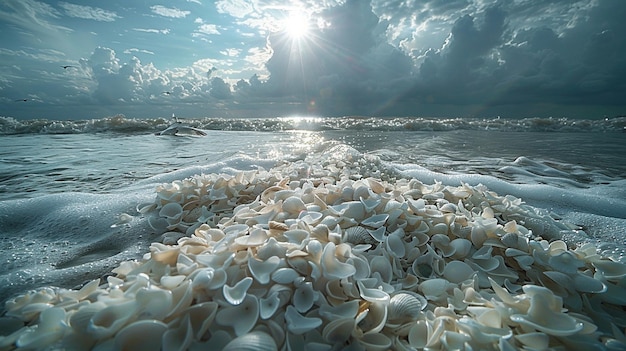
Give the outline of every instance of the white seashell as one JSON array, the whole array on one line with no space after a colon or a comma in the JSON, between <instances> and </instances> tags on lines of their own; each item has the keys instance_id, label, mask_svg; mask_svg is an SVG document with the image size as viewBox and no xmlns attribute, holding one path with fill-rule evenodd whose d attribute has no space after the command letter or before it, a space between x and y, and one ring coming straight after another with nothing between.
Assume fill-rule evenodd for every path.
<instances>
[{"instance_id":1,"label":"white seashell","mask_svg":"<svg viewBox=\"0 0 626 351\"><path fill-rule=\"evenodd\" d=\"M193 330L194 334L196 340L201 340L208 329L212 324L215 318L218 308L217 302L211 301L201 303L192 305L187 310L183 312L189 316L190 323Z\"/></svg>"},{"instance_id":2,"label":"white seashell","mask_svg":"<svg viewBox=\"0 0 626 351\"><path fill-rule=\"evenodd\" d=\"M143 351L160 350L162 343L162 337L167 329L167 325L161 321L148 319L134 322L121 329L116 335L114 341L116 350L132 350Z\"/></svg>"},{"instance_id":3,"label":"white seashell","mask_svg":"<svg viewBox=\"0 0 626 351\"><path fill-rule=\"evenodd\" d=\"M314 225L318 223L322 218L324 216L321 212L312 210L304 210L306 211L301 211L298 216L298 219L310 225Z\"/></svg>"},{"instance_id":4,"label":"white seashell","mask_svg":"<svg viewBox=\"0 0 626 351\"><path fill-rule=\"evenodd\" d=\"M531 333L527 333L523 334L515 335L515 339L519 341L520 343L528 348L538 350L544 350L548 349L549 345L550 338L547 334L540 332L533 332Z\"/></svg>"},{"instance_id":5,"label":"white seashell","mask_svg":"<svg viewBox=\"0 0 626 351\"><path fill-rule=\"evenodd\" d=\"M191 303L193 299L193 292L191 284L189 280L187 280L177 287L172 290L172 306L173 306L166 317L170 317L175 316L181 311L187 308Z\"/></svg>"},{"instance_id":6,"label":"white seashell","mask_svg":"<svg viewBox=\"0 0 626 351\"><path fill-rule=\"evenodd\" d=\"M304 282L306 283L299 285L293 294L293 304L297 311L301 313L305 313L312 307L314 303L317 298L317 292L313 290L312 283L310 282Z\"/></svg>"},{"instance_id":7,"label":"white seashell","mask_svg":"<svg viewBox=\"0 0 626 351\"><path fill-rule=\"evenodd\" d=\"M373 238L368 230L363 227L359 226L353 226L346 229L345 230L342 237L342 242L349 243L356 245L361 244L375 244L377 241Z\"/></svg>"},{"instance_id":8,"label":"white seashell","mask_svg":"<svg viewBox=\"0 0 626 351\"><path fill-rule=\"evenodd\" d=\"M189 315L186 315L182 320L177 327L169 329L163 334L162 339L162 351L183 351L188 349L191 344L193 340L193 329L190 320Z\"/></svg>"},{"instance_id":9,"label":"white seashell","mask_svg":"<svg viewBox=\"0 0 626 351\"><path fill-rule=\"evenodd\" d=\"M450 284L447 280L439 278L434 278L423 281L419 284L419 288L425 297L429 300L437 301L443 297L447 297L447 290Z\"/></svg>"},{"instance_id":10,"label":"white seashell","mask_svg":"<svg viewBox=\"0 0 626 351\"><path fill-rule=\"evenodd\" d=\"M526 314L514 314L510 316L511 321L530 327L550 335L559 336L565 336L572 335L583 329L583 323L576 319L562 312L555 311L555 309L560 309L560 302L554 301L557 299L549 289L543 287L532 285L525 285L523 289L526 295L530 297L530 306Z\"/></svg>"},{"instance_id":11,"label":"white seashell","mask_svg":"<svg viewBox=\"0 0 626 351\"><path fill-rule=\"evenodd\" d=\"M380 289L372 288L367 288L363 285L362 281L357 281L357 285L359 290L360 295L363 299L372 303L380 303L385 305L389 302L390 298L389 294L384 291Z\"/></svg>"},{"instance_id":12,"label":"white seashell","mask_svg":"<svg viewBox=\"0 0 626 351\"><path fill-rule=\"evenodd\" d=\"M428 343L433 332L431 323L425 320L418 320L411 328L409 332L408 339L410 346L416 349L424 349Z\"/></svg>"},{"instance_id":13,"label":"white seashell","mask_svg":"<svg viewBox=\"0 0 626 351\"><path fill-rule=\"evenodd\" d=\"M328 242L324 247L320 264L322 271L323 276L328 279L340 279L347 278L351 276L356 273L356 268L349 264L339 261L335 255L336 247L333 242Z\"/></svg>"},{"instance_id":14,"label":"white seashell","mask_svg":"<svg viewBox=\"0 0 626 351\"><path fill-rule=\"evenodd\" d=\"M323 327L322 336L325 341L332 345L344 344L350 337L355 328L355 320L352 318L341 318L332 320L327 324Z\"/></svg>"},{"instance_id":15,"label":"white seashell","mask_svg":"<svg viewBox=\"0 0 626 351\"><path fill-rule=\"evenodd\" d=\"M170 290L175 288L187 278L185 275L165 275L160 278L160 284L165 288Z\"/></svg>"},{"instance_id":16,"label":"white seashell","mask_svg":"<svg viewBox=\"0 0 626 351\"><path fill-rule=\"evenodd\" d=\"M209 290L214 290L222 288L226 282L227 278L226 272L222 269L204 268L205 269L200 269L194 272L192 279L192 289L195 291L200 291L204 290L208 293Z\"/></svg>"},{"instance_id":17,"label":"white seashell","mask_svg":"<svg viewBox=\"0 0 626 351\"><path fill-rule=\"evenodd\" d=\"M248 293L240 304L227 307L220 308L217 313L216 318L216 323L220 325L233 327L236 335L239 336L246 334L251 330L257 322L259 315L259 302L256 296Z\"/></svg>"},{"instance_id":18,"label":"white seashell","mask_svg":"<svg viewBox=\"0 0 626 351\"><path fill-rule=\"evenodd\" d=\"M226 284L223 287L223 294L226 301L232 305L237 305L241 304L244 300L247 294L248 290L252 284L253 278L249 277L245 277L238 282L232 287Z\"/></svg>"},{"instance_id":19,"label":"white seashell","mask_svg":"<svg viewBox=\"0 0 626 351\"><path fill-rule=\"evenodd\" d=\"M348 201L342 203L338 205L329 206L328 208L331 212L333 214L337 216L354 219L358 222L365 218L366 213L364 204L359 201Z\"/></svg>"},{"instance_id":20,"label":"white seashell","mask_svg":"<svg viewBox=\"0 0 626 351\"><path fill-rule=\"evenodd\" d=\"M330 320L345 318L350 318L354 319L359 311L359 300L351 300L346 302L340 303L339 305L333 306L328 304L324 304L320 307L319 312L320 316L324 317L325 319Z\"/></svg>"},{"instance_id":21,"label":"white seashell","mask_svg":"<svg viewBox=\"0 0 626 351\"><path fill-rule=\"evenodd\" d=\"M61 338L67 328L65 321L66 313L64 309L57 307L52 307L41 312L37 326L25 330L20 335L15 343L18 348L31 349L44 349L50 345L54 344L57 340ZM0 339L1 342L4 337Z\"/></svg>"},{"instance_id":22,"label":"white seashell","mask_svg":"<svg viewBox=\"0 0 626 351\"><path fill-rule=\"evenodd\" d=\"M370 269L372 273L377 272L380 274L381 278L384 282L389 283L393 277L393 268L391 264L387 258L383 256L376 256L371 260L370 265Z\"/></svg>"},{"instance_id":23,"label":"white seashell","mask_svg":"<svg viewBox=\"0 0 626 351\"><path fill-rule=\"evenodd\" d=\"M59 292L59 296L63 298L68 298L78 300L83 300L89 295L97 291L100 284L100 279L95 279L86 284L78 290L64 290Z\"/></svg>"},{"instance_id":24,"label":"white seashell","mask_svg":"<svg viewBox=\"0 0 626 351\"><path fill-rule=\"evenodd\" d=\"M385 234L386 232L386 226L385 228L384 226L374 230L367 229L367 230L370 235L375 241L373 244L377 242L384 242L386 238Z\"/></svg>"},{"instance_id":25,"label":"white seashell","mask_svg":"<svg viewBox=\"0 0 626 351\"><path fill-rule=\"evenodd\" d=\"M137 291L135 295L135 299L139 306L137 313L139 319L149 319L162 320L168 313L172 306L172 295L171 291L154 287L150 288L142 288Z\"/></svg>"},{"instance_id":26,"label":"white seashell","mask_svg":"<svg viewBox=\"0 0 626 351\"><path fill-rule=\"evenodd\" d=\"M388 309L388 319L392 322L397 323L414 320L427 305L427 301L422 297L416 294L402 293L403 292L393 295L390 299Z\"/></svg>"},{"instance_id":27,"label":"white seashell","mask_svg":"<svg viewBox=\"0 0 626 351\"><path fill-rule=\"evenodd\" d=\"M549 257L548 264L555 270L563 273L570 274L576 274L577 270L585 265L583 261L579 260L576 255L571 252L567 251L563 251Z\"/></svg>"},{"instance_id":28,"label":"white seashell","mask_svg":"<svg viewBox=\"0 0 626 351\"><path fill-rule=\"evenodd\" d=\"M453 248L454 252L451 256L451 258L456 259L461 259L467 257L470 252L472 245L471 241L463 238L456 238L450 242L449 247Z\"/></svg>"},{"instance_id":29,"label":"white seashell","mask_svg":"<svg viewBox=\"0 0 626 351\"><path fill-rule=\"evenodd\" d=\"M460 350L464 348L465 344L471 340L471 336L461 333L448 330L445 330L440 338L442 346L442 349L447 350Z\"/></svg>"},{"instance_id":30,"label":"white seashell","mask_svg":"<svg viewBox=\"0 0 626 351\"><path fill-rule=\"evenodd\" d=\"M249 247L254 247L259 246L263 244L267 241L268 237L266 230L259 228L255 228L251 230L249 235L245 235L235 238L234 242L238 245Z\"/></svg>"},{"instance_id":31,"label":"white seashell","mask_svg":"<svg viewBox=\"0 0 626 351\"><path fill-rule=\"evenodd\" d=\"M282 207L283 211L293 214L297 214L301 212L306 210L306 206L300 197L294 196L290 196L283 201Z\"/></svg>"},{"instance_id":32,"label":"white seashell","mask_svg":"<svg viewBox=\"0 0 626 351\"><path fill-rule=\"evenodd\" d=\"M609 280L619 280L626 276L626 264L619 262L612 261L608 260L599 260L592 263L594 267L595 267L597 271L601 272L604 277Z\"/></svg>"},{"instance_id":33,"label":"white seashell","mask_svg":"<svg viewBox=\"0 0 626 351\"><path fill-rule=\"evenodd\" d=\"M183 213L183 209L182 207L179 203L171 202L165 205L160 209L159 214L160 217L164 217L169 220L179 219L182 215Z\"/></svg>"},{"instance_id":34,"label":"white seashell","mask_svg":"<svg viewBox=\"0 0 626 351\"><path fill-rule=\"evenodd\" d=\"M364 335L358 340L361 345L368 351L381 351L390 350L392 343L392 341L387 335L379 333L369 333Z\"/></svg>"},{"instance_id":35,"label":"white seashell","mask_svg":"<svg viewBox=\"0 0 626 351\"><path fill-rule=\"evenodd\" d=\"M406 253L406 248L403 240L401 235L396 234L392 233L387 238L385 242L386 247L388 252L393 256L397 258L403 258Z\"/></svg>"},{"instance_id":36,"label":"white seashell","mask_svg":"<svg viewBox=\"0 0 626 351\"><path fill-rule=\"evenodd\" d=\"M388 300L386 301L377 301L371 302L367 304L367 308L357 316L357 320L358 326L364 334L373 333L378 333L382 330L386 323L388 314L388 310L387 306Z\"/></svg>"},{"instance_id":37,"label":"white seashell","mask_svg":"<svg viewBox=\"0 0 626 351\"><path fill-rule=\"evenodd\" d=\"M286 267L282 267L284 268L279 268L275 270L275 271L271 273L271 280L277 283L282 284L289 284L293 282L297 278L301 275L292 268Z\"/></svg>"},{"instance_id":38,"label":"white seashell","mask_svg":"<svg viewBox=\"0 0 626 351\"><path fill-rule=\"evenodd\" d=\"M318 327L322 324L322 319L315 317L305 317L300 314L292 305L288 305L284 317L287 325L287 329L292 333L298 335L303 334L312 330Z\"/></svg>"},{"instance_id":39,"label":"white seashell","mask_svg":"<svg viewBox=\"0 0 626 351\"><path fill-rule=\"evenodd\" d=\"M135 317L138 305L138 304L133 300L117 304L111 305L95 313L89 322L86 330L89 335L99 339L108 337L114 334L124 326L128 322Z\"/></svg>"},{"instance_id":40,"label":"white seashell","mask_svg":"<svg viewBox=\"0 0 626 351\"><path fill-rule=\"evenodd\" d=\"M361 225L375 229L380 227L384 225L385 223L389 218L389 214L383 213L371 216L365 219L361 222Z\"/></svg>"},{"instance_id":41,"label":"white seashell","mask_svg":"<svg viewBox=\"0 0 626 351\"><path fill-rule=\"evenodd\" d=\"M359 199L364 206L366 212L369 213L375 210L381 203L381 201L380 197L372 197L366 198L360 197Z\"/></svg>"},{"instance_id":42,"label":"white seashell","mask_svg":"<svg viewBox=\"0 0 626 351\"><path fill-rule=\"evenodd\" d=\"M256 280L261 284L267 284L270 280L270 276L275 270L278 266L280 262L280 258L276 256L272 256L264 261L258 260L251 256L248 259L248 267L251 273Z\"/></svg>"},{"instance_id":43,"label":"white seashell","mask_svg":"<svg viewBox=\"0 0 626 351\"><path fill-rule=\"evenodd\" d=\"M269 319L275 314L279 307L281 302L279 296L279 292L276 291L268 296L259 300L260 317L263 319Z\"/></svg>"},{"instance_id":44,"label":"white seashell","mask_svg":"<svg viewBox=\"0 0 626 351\"><path fill-rule=\"evenodd\" d=\"M445 266L443 273L443 277L449 281L453 283L458 284L470 278L475 274L475 270L470 267L467 263L460 261L449 261Z\"/></svg>"},{"instance_id":45,"label":"white seashell","mask_svg":"<svg viewBox=\"0 0 626 351\"><path fill-rule=\"evenodd\" d=\"M585 293L602 293L607 290L607 286L601 282L601 281L589 276L582 273L577 273L573 278L574 282L574 286L577 291Z\"/></svg>"},{"instance_id":46,"label":"white seashell","mask_svg":"<svg viewBox=\"0 0 626 351\"><path fill-rule=\"evenodd\" d=\"M273 337L265 332L261 331L252 331L252 332L239 336L231 341L222 348L223 351L277 351L278 347Z\"/></svg>"}]
</instances>

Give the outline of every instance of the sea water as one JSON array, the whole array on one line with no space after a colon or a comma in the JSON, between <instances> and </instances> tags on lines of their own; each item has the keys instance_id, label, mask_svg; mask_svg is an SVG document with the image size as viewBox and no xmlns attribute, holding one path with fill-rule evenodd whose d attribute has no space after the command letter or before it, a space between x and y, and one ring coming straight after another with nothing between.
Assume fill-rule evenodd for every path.
<instances>
[{"instance_id":1,"label":"sea water","mask_svg":"<svg viewBox=\"0 0 626 351\"><path fill-rule=\"evenodd\" d=\"M512 195L558 219L573 224L571 231L544 234L561 238L573 246L588 242L596 243L604 255L626 263L626 117L597 120L548 119L374 118L369 117L232 119L211 118L182 120L186 125L205 130L206 136L157 136L153 133L168 128L169 118L137 119L116 116L107 118L79 121L17 120L0 116L0 304L12 296L32 288L51 285L69 288L107 274L122 261L141 258L152 242L159 241L161 235L136 211L139 205L154 202L156 186L198 174L233 173L244 170L271 169L277 165L298 160L315 160L328 153L337 158L351 158L366 155L368 160L376 163L377 177L392 181L402 178L415 178L427 184L440 182L445 185L480 184L501 195Z\"/></svg>"}]
</instances>

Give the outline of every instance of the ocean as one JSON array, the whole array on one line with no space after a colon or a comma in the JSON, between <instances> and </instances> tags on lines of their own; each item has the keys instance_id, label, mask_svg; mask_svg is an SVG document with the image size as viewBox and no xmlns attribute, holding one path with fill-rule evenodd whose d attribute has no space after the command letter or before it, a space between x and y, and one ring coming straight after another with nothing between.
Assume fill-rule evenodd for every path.
<instances>
[{"instance_id":1,"label":"ocean","mask_svg":"<svg viewBox=\"0 0 626 351\"><path fill-rule=\"evenodd\" d=\"M370 177L391 183L414 179L428 185L483 187L499 195L515 197L541 214L567 226L542 231L542 223L527 223L528 228L549 240L563 240L571 249L589 243L595 244L600 255L626 264L626 117L589 120L558 118L494 119L436 118L313 117L228 119L224 118L180 119L185 125L204 131L206 136L154 135L170 126L170 118L137 119L120 116L77 121L21 120L0 116L0 303L29 290L49 286L73 288L100 277L106 278L122 262L141 259L150 249L151 243L163 240L164 230L153 223L139 210L155 201L157 187L199 175L218 174L234 175L242 171L280 171L287 164L307 164L316 167L350 167L350 177L354 180Z\"/></svg>"}]
</instances>

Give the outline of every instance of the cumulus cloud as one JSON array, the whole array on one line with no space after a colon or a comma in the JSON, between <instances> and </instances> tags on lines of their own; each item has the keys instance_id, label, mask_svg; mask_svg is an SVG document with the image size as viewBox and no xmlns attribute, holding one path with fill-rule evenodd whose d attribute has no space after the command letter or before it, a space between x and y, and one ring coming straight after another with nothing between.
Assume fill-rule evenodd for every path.
<instances>
[{"instance_id":1,"label":"cumulus cloud","mask_svg":"<svg viewBox=\"0 0 626 351\"><path fill-rule=\"evenodd\" d=\"M101 8L88 6L78 5L70 3L64 2L60 2L59 4L65 11L68 16L73 17L98 21L109 22L115 21L119 16L114 12L105 10Z\"/></svg>"},{"instance_id":2,"label":"cumulus cloud","mask_svg":"<svg viewBox=\"0 0 626 351\"><path fill-rule=\"evenodd\" d=\"M178 8L170 8L160 5L155 5L150 7L153 13L164 17L177 18L184 18L191 13L190 11L177 9Z\"/></svg>"}]
</instances>

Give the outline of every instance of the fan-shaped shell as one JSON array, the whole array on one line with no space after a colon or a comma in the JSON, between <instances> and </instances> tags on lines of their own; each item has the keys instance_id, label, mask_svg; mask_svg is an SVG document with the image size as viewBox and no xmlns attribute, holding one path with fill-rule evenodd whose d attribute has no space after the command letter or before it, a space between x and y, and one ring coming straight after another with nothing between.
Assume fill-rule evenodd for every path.
<instances>
[{"instance_id":1,"label":"fan-shaped shell","mask_svg":"<svg viewBox=\"0 0 626 351\"><path fill-rule=\"evenodd\" d=\"M426 306L428 302L423 298L418 298L417 294L401 293L397 293L390 298L388 309L388 319L392 322L401 322L414 320Z\"/></svg>"},{"instance_id":2,"label":"fan-shaped shell","mask_svg":"<svg viewBox=\"0 0 626 351\"><path fill-rule=\"evenodd\" d=\"M224 346L223 351L275 351L279 349L275 342L274 338L265 332L261 331L254 331L240 336L232 340Z\"/></svg>"}]
</instances>

